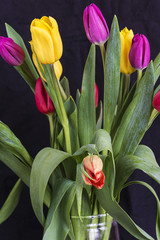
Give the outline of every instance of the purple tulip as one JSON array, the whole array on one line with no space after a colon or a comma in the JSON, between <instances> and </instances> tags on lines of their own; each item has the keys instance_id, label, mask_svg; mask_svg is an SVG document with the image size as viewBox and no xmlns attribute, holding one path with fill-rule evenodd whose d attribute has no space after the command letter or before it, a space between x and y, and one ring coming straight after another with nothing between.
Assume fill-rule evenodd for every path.
<instances>
[{"instance_id":1,"label":"purple tulip","mask_svg":"<svg viewBox=\"0 0 160 240\"><path fill-rule=\"evenodd\" d=\"M17 44L10 38L0 36L0 54L5 61L9 64L13 66L18 66L22 64L25 58L25 54L22 48Z\"/></svg>"},{"instance_id":2,"label":"purple tulip","mask_svg":"<svg viewBox=\"0 0 160 240\"><path fill-rule=\"evenodd\" d=\"M109 37L109 30L106 22L100 10L94 3L91 4L85 8L83 15L83 18L84 26L87 37L88 38L90 42L95 44L100 45L105 43Z\"/></svg>"},{"instance_id":3,"label":"purple tulip","mask_svg":"<svg viewBox=\"0 0 160 240\"><path fill-rule=\"evenodd\" d=\"M148 40L144 35L140 34L137 33L133 38L132 41L132 43L129 55L129 59L131 64L133 68L141 70L142 69L146 68L148 66L150 59L150 46Z\"/></svg>"}]
</instances>

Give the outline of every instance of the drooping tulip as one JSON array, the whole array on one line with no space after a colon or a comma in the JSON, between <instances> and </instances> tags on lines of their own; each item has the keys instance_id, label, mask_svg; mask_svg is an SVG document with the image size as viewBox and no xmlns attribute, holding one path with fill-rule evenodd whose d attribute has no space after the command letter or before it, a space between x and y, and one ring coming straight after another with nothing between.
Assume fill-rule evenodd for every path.
<instances>
[{"instance_id":1,"label":"drooping tulip","mask_svg":"<svg viewBox=\"0 0 160 240\"><path fill-rule=\"evenodd\" d=\"M150 61L150 47L148 39L142 34L138 34L138 33L133 37L132 42L132 43L129 55L129 59L131 64L133 68L140 70L146 68L148 65Z\"/></svg>"},{"instance_id":2,"label":"drooping tulip","mask_svg":"<svg viewBox=\"0 0 160 240\"><path fill-rule=\"evenodd\" d=\"M35 90L35 98L36 104L38 109L41 113L46 114L48 115L53 113L55 112L55 108L52 102L52 101L49 96L43 85L41 78L39 78L36 83Z\"/></svg>"},{"instance_id":3,"label":"drooping tulip","mask_svg":"<svg viewBox=\"0 0 160 240\"><path fill-rule=\"evenodd\" d=\"M98 45L101 45L105 43L109 37L109 30L106 22L100 10L94 3L91 4L85 8L83 15L83 21L85 30L87 37L91 43Z\"/></svg>"},{"instance_id":4,"label":"drooping tulip","mask_svg":"<svg viewBox=\"0 0 160 240\"><path fill-rule=\"evenodd\" d=\"M159 112L160 112L160 91L158 91L154 97L153 100L152 104L155 109Z\"/></svg>"},{"instance_id":5,"label":"drooping tulip","mask_svg":"<svg viewBox=\"0 0 160 240\"><path fill-rule=\"evenodd\" d=\"M57 61L61 58L63 49L62 42L59 31L57 22L54 18L50 17L43 16L41 19L34 19L31 24L30 29L32 38L32 42L34 50L39 60L42 64L51 64Z\"/></svg>"},{"instance_id":6,"label":"drooping tulip","mask_svg":"<svg viewBox=\"0 0 160 240\"><path fill-rule=\"evenodd\" d=\"M103 168L103 163L101 159L96 155L92 155L94 156L89 155L83 159L84 167L84 168L87 173L92 179L88 178L85 174L82 173L82 175L84 182L88 185L92 185L99 189L102 189L103 186L105 181L105 176L102 170Z\"/></svg>"},{"instance_id":7,"label":"drooping tulip","mask_svg":"<svg viewBox=\"0 0 160 240\"><path fill-rule=\"evenodd\" d=\"M0 37L0 54L3 59L9 64L13 66L18 66L22 64L25 58L25 54L23 49L10 38L5 37L1 36Z\"/></svg>"},{"instance_id":8,"label":"drooping tulip","mask_svg":"<svg viewBox=\"0 0 160 240\"><path fill-rule=\"evenodd\" d=\"M123 30L122 29L120 33L121 45L121 58L120 71L125 74L127 75L132 73L136 70L131 66L129 59L129 54L132 42L132 40L134 35L132 30L128 30L126 26Z\"/></svg>"}]
</instances>

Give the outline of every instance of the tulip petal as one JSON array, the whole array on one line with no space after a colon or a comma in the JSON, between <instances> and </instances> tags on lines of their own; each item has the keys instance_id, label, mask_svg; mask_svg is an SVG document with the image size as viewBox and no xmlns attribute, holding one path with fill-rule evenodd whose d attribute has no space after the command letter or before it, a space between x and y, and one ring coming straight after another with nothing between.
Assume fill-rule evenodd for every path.
<instances>
[{"instance_id":1,"label":"tulip petal","mask_svg":"<svg viewBox=\"0 0 160 240\"><path fill-rule=\"evenodd\" d=\"M142 65L142 69L146 68L149 64L150 58L150 47L148 39L143 35L142 34L143 44L143 54Z\"/></svg>"},{"instance_id":2,"label":"tulip petal","mask_svg":"<svg viewBox=\"0 0 160 240\"><path fill-rule=\"evenodd\" d=\"M51 17L49 17L49 19L52 25L51 31L51 35L54 47L55 61L57 61L61 58L63 50L63 47L61 38L58 27L56 20Z\"/></svg>"},{"instance_id":3,"label":"tulip petal","mask_svg":"<svg viewBox=\"0 0 160 240\"><path fill-rule=\"evenodd\" d=\"M121 70L120 71L125 74L130 74L136 70L131 66L129 59L129 54L132 42L132 39L134 35L132 30L128 30L126 27L120 32L121 46L121 67L120 65Z\"/></svg>"},{"instance_id":4,"label":"tulip petal","mask_svg":"<svg viewBox=\"0 0 160 240\"><path fill-rule=\"evenodd\" d=\"M50 35L46 30L36 27L32 27L31 30L33 46L34 46L34 50L36 53L39 60L42 64L50 64L54 62L55 62L54 48L51 36Z\"/></svg>"}]
</instances>

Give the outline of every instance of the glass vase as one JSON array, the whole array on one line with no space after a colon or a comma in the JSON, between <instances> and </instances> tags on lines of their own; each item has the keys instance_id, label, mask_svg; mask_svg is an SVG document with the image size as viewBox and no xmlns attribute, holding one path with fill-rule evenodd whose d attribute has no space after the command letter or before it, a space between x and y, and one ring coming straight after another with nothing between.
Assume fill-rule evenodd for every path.
<instances>
[{"instance_id":1,"label":"glass vase","mask_svg":"<svg viewBox=\"0 0 160 240\"><path fill-rule=\"evenodd\" d=\"M97 214L99 215L87 216L79 218L78 216L73 216L71 217L72 225L73 228L72 229L70 232L70 239L73 240L120 240L119 236L118 225L116 221L111 218L108 214Z\"/></svg>"}]
</instances>

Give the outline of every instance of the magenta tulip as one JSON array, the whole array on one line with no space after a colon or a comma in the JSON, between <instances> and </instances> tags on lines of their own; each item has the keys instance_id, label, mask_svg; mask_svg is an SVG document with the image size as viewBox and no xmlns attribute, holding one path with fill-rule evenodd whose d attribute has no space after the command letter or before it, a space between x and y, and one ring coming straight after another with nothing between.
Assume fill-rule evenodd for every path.
<instances>
[{"instance_id":1,"label":"magenta tulip","mask_svg":"<svg viewBox=\"0 0 160 240\"><path fill-rule=\"evenodd\" d=\"M43 85L41 78L39 78L36 83L35 90L35 96L36 104L38 109L41 113L46 114L48 115L53 113L54 111L55 113L55 108L52 102L52 101L49 96Z\"/></svg>"},{"instance_id":2,"label":"magenta tulip","mask_svg":"<svg viewBox=\"0 0 160 240\"><path fill-rule=\"evenodd\" d=\"M132 42L132 43L129 55L129 59L131 64L133 68L140 70L141 70L147 67L150 61L150 46L148 40L144 35L140 34L137 34L133 37Z\"/></svg>"},{"instance_id":3,"label":"magenta tulip","mask_svg":"<svg viewBox=\"0 0 160 240\"><path fill-rule=\"evenodd\" d=\"M100 45L105 43L109 37L109 30L106 22L100 10L94 3L91 4L85 8L83 15L83 21L85 30L87 37L91 43L95 44Z\"/></svg>"},{"instance_id":4,"label":"magenta tulip","mask_svg":"<svg viewBox=\"0 0 160 240\"><path fill-rule=\"evenodd\" d=\"M155 109L159 112L160 112L160 92L159 90L155 96L154 96L152 104Z\"/></svg>"},{"instance_id":5,"label":"magenta tulip","mask_svg":"<svg viewBox=\"0 0 160 240\"><path fill-rule=\"evenodd\" d=\"M5 61L9 64L13 66L18 66L22 64L25 58L25 54L22 48L17 44L10 38L0 36L0 54Z\"/></svg>"}]
</instances>

